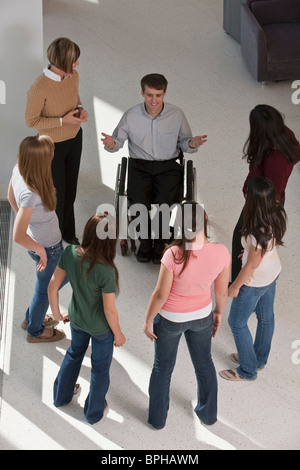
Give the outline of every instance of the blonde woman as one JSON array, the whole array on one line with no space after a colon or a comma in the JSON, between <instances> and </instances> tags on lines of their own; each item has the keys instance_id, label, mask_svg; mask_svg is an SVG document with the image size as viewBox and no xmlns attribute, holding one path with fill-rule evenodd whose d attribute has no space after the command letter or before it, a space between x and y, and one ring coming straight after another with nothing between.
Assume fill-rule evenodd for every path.
<instances>
[{"instance_id":1,"label":"blonde woman","mask_svg":"<svg viewBox=\"0 0 300 470\"><path fill-rule=\"evenodd\" d=\"M28 127L37 129L40 135L49 135L55 143L55 150L52 165L52 175L57 194L57 205L56 210L63 239L67 242L73 244L78 244L75 227L74 206L76 195L82 148L82 134L81 123L87 121L88 113L83 109L79 94L79 75L75 69L79 64L80 49L77 44L65 37L61 37L52 41L47 50L48 66L34 82L27 93L27 101L25 113L25 121Z\"/></svg>"},{"instance_id":2,"label":"blonde woman","mask_svg":"<svg viewBox=\"0 0 300 470\"><path fill-rule=\"evenodd\" d=\"M14 241L27 249L30 256L36 263L36 282L34 295L26 312L22 327L27 329L27 339L29 343L57 341L65 337L63 332L53 328L44 328L54 326L58 323L46 316L49 305L47 292L48 284L63 250L62 239L57 216L55 212L56 202L55 190L51 174L51 163L54 151L54 144L49 136L32 136L24 139L20 144L17 163L13 170L12 177L9 184L8 199L16 215L13 232Z\"/></svg>"}]
</instances>

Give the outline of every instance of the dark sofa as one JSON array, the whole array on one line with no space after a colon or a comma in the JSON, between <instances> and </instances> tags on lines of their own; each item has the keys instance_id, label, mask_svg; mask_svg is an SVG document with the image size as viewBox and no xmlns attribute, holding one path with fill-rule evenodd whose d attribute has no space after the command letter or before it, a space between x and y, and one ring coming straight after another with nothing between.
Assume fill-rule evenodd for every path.
<instances>
[{"instance_id":1,"label":"dark sofa","mask_svg":"<svg viewBox=\"0 0 300 470\"><path fill-rule=\"evenodd\" d=\"M249 70L255 79L260 82L300 79L300 0L247 0L241 6L241 52Z\"/></svg>"}]
</instances>

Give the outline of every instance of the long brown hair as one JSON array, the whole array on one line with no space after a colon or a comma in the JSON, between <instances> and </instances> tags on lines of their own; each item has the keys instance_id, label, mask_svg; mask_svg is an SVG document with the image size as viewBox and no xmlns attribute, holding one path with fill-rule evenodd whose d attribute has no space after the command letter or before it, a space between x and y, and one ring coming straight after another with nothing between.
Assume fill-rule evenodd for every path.
<instances>
[{"instance_id":1,"label":"long brown hair","mask_svg":"<svg viewBox=\"0 0 300 470\"><path fill-rule=\"evenodd\" d=\"M83 264L85 261L89 265L82 277L86 277L91 271L97 263L101 263L113 267L115 274L117 293L119 290L119 274L114 262L116 254L116 250L118 233L118 229L115 218L106 212L95 214L88 220L85 226L81 246L76 247L76 251L81 260L81 267L83 271ZM108 235L105 237L100 235L99 231L99 227L101 228L101 232Z\"/></svg>"},{"instance_id":2,"label":"long brown hair","mask_svg":"<svg viewBox=\"0 0 300 470\"><path fill-rule=\"evenodd\" d=\"M262 249L262 256L266 253L270 241L277 245L283 245L283 239L286 229L286 213L282 205L278 200L275 188L273 184L269 179L261 177L250 178L248 187L246 200L243 212L243 221L242 234L245 238L249 235L253 235L257 242L257 246L260 245Z\"/></svg>"},{"instance_id":3,"label":"long brown hair","mask_svg":"<svg viewBox=\"0 0 300 470\"><path fill-rule=\"evenodd\" d=\"M29 189L40 196L44 206L47 211L53 211L56 207L56 193L52 177L51 168L51 164L54 153L54 144L51 138L45 135L39 136L31 136L24 138L19 147L18 157L17 160L19 171Z\"/></svg>"},{"instance_id":4,"label":"long brown hair","mask_svg":"<svg viewBox=\"0 0 300 470\"><path fill-rule=\"evenodd\" d=\"M259 104L250 113L249 119L250 125L250 131L249 136L244 146L244 158L246 158L248 163L252 163L253 167L258 167L268 156L273 148L280 151L289 163L298 162L300 158L299 149L299 144L285 125L282 114L276 109L271 106L264 104Z\"/></svg>"},{"instance_id":5,"label":"long brown hair","mask_svg":"<svg viewBox=\"0 0 300 470\"><path fill-rule=\"evenodd\" d=\"M192 252L189 245L192 241L191 236L195 237L197 233L202 231L206 240L208 237L208 233L207 229L208 221L207 215L202 206L194 201L186 201L179 205L179 216L178 225L180 233L179 237L174 240L166 249L171 248L175 246L179 247L179 252L177 255L172 252L176 264L182 264L182 268L179 275L180 276L184 270L188 262Z\"/></svg>"}]
</instances>

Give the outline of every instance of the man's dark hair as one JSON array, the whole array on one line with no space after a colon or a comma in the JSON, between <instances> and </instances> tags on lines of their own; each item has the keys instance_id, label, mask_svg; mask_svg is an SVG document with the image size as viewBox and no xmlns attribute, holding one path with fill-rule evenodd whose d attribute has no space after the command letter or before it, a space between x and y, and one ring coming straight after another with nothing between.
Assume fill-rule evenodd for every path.
<instances>
[{"instance_id":1,"label":"man's dark hair","mask_svg":"<svg viewBox=\"0 0 300 470\"><path fill-rule=\"evenodd\" d=\"M141 86L143 93L145 90L145 86L158 90L164 90L164 92L166 92L168 83L167 79L162 75L157 73L153 73L151 74L145 75L141 80Z\"/></svg>"}]
</instances>

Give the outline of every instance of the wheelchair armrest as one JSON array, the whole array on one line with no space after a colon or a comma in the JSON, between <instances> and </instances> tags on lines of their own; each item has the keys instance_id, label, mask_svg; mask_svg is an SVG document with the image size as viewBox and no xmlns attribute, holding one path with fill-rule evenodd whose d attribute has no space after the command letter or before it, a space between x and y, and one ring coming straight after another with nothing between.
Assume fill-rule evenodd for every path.
<instances>
[{"instance_id":1,"label":"wheelchair armrest","mask_svg":"<svg viewBox=\"0 0 300 470\"><path fill-rule=\"evenodd\" d=\"M183 152L181 148L179 148L179 154L177 158L177 159L181 160L180 161L181 166L183 164L184 156Z\"/></svg>"}]
</instances>

